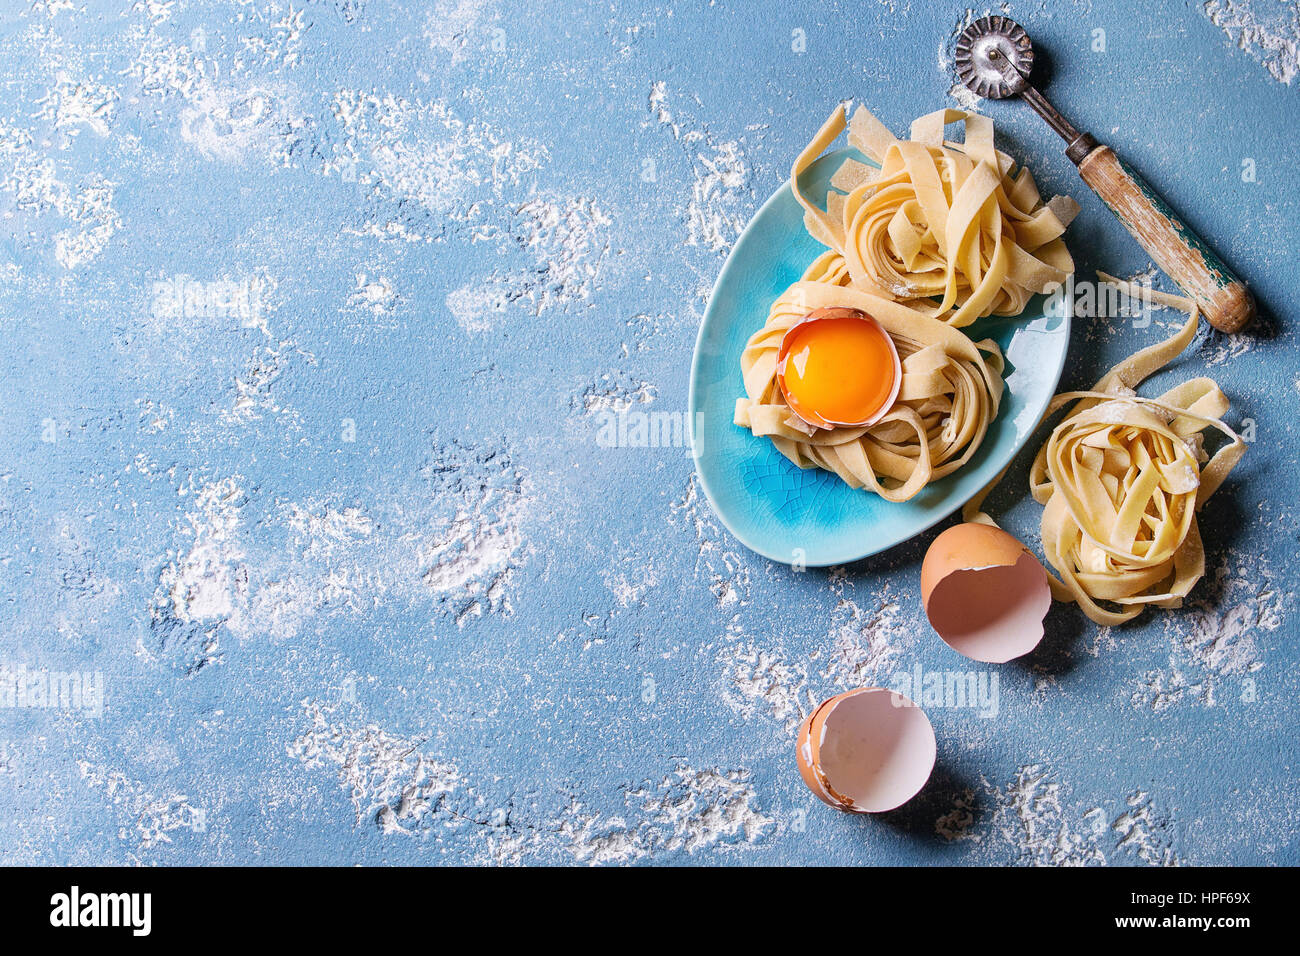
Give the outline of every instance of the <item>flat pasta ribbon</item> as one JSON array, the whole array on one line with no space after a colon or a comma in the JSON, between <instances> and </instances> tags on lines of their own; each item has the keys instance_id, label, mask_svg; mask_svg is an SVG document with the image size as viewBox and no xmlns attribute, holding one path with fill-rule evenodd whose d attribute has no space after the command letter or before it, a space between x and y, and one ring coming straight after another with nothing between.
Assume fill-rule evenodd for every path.
<instances>
[{"instance_id":1,"label":"flat pasta ribbon","mask_svg":"<svg viewBox=\"0 0 1300 956\"><path fill-rule=\"evenodd\" d=\"M1220 486L1244 453L1245 443L1221 418L1230 402L1212 379L1196 377L1151 400L1137 396L1132 389L1183 351L1195 336L1200 316L1193 301L1148 290L1099 274L1129 296L1188 311L1188 320L1175 336L1140 351L1111 369L1091 390L1059 394L1048 407L1047 415L1074 403L1037 455L1029 473L1033 498L1045 506L1041 522L1043 553L1061 579L1050 578L1056 599L1077 602L1088 617L1101 625L1121 624L1138 616L1148 606L1177 607L1205 573L1205 556L1195 513ZM1203 433L1208 427L1218 430L1231 440L1210 458L1203 448ZM965 519L993 523L979 508L992 485L963 509Z\"/></svg>"},{"instance_id":2,"label":"flat pasta ribbon","mask_svg":"<svg viewBox=\"0 0 1300 956\"><path fill-rule=\"evenodd\" d=\"M854 112L848 142L880 165L879 169L848 159L833 176L824 211L810 202L799 186L799 177L846 127L843 105L837 108L791 167L792 192L804 209L807 232L842 257L848 284L861 291L907 303L923 314L960 328L988 314L1015 315L1022 311L1032 293L1044 293L1064 282L1075 266L1061 236L1080 208L1073 199L1058 196L1044 203L1028 170L994 148L992 120L976 114L946 108L919 118L912 124L910 140L899 140L863 107ZM957 144L943 139L946 124L963 121L966 141Z\"/></svg>"},{"instance_id":3,"label":"flat pasta ribbon","mask_svg":"<svg viewBox=\"0 0 1300 956\"><path fill-rule=\"evenodd\" d=\"M747 397L737 400L734 423L770 440L783 455L798 467L830 470L853 488L866 488L889 501L908 501L930 482L961 468L978 449L998 409L1003 387L1003 360L997 345L990 340L975 343L955 328L920 313L909 306L848 286L843 258L832 252L819 257L772 305L767 322L746 344L741 363ZM777 353L786 331L815 309L839 307L861 310L875 319L893 340L903 366L899 398L881 420L868 427L815 428L801 421L786 402L776 377Z\"/></svg>"}]
</instances>

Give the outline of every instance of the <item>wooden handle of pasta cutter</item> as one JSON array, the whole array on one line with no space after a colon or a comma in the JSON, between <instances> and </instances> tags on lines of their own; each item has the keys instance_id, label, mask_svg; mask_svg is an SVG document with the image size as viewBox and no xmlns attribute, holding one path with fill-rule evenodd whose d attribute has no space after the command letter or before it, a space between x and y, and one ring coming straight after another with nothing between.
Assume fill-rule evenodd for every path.
<instances>
[{"instance_id":1,"label":"wooden handle of pasta cutter","mask_svg":"<svg viewBox=\"0 0 1300 956\"><path fill-rule=\"evenodd\" d=\"M1196 303L1211 325L1227 333L1238 332L1255 318L1255 303L1247 287L1150 187L1107 146L1098 145L1077 161L1081 177L1098 195L1151 256L1153 261Z\"/></svg>"}]
</instances>

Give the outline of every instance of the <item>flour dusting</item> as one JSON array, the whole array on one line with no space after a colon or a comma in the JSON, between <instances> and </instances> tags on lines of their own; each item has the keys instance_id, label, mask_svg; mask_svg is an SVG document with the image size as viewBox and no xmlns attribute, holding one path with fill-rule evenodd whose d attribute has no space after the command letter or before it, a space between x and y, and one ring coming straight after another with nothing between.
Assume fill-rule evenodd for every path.
<instances>
[{"instance_id":1,"label":"flour dusting","mask_svg":"<svg viewBox=\"0 0 1300 956\"><path fill-rule=\"evenodd\" d=\"M323 165L324 173L378 188L400 204L388 213L380 212L367 225L366 232L381 238L398 238L410 241L432 241L443 234L448 220L466 225L478 216L477 201L498 199L544 163L549 155L543 146L530 140L510 141L485 121L462 118L443 100L424 101L360 91L342 90L335 94L331 111L339 132L339 140ZM401 206L410 202L427 214L414 218Z\"/></svg>"},{"instance_id":2,"label":"flour dusting","mask_svg":"<svg viewBox=\"0 0 1300 956\"><path fill-rule=\"evenodd\" d=\"M432 606L459 627L488 614L511 615L512 580L529 553L523 530L532 510L529 480L502 450L450 443L437 448L434 462L423 470L424 500L416 493L382 517L366 506L311 499L282 502L254 524L243 519L250 500L237 476L208 481L181 492L193 501L178 530L176 547L165 555L150 609L150 643L140 649L147 659L170 664L189 676L220 659L220 637L227 633L242 641L259 638L283 640L296 636L315 618L342 614L360 618L385 599L409 606Z\"/></svg>"},{"instance_id":3,"label":"flour dusting","mask_svg":"<svg viewBox=\"0 0 1300 956\"><path fill-rule=\"evenodd\" d=\"M485 13L491 5L490 0L439 0L426 16L424 27L424 37L433 51L449 60L453 66L465 60L476 47L476 35L481 29L481 21L485 19Z\"/></svg>"},{"instance_id":4,"label":"flour dusting","mask_svg":"<svg viewBox=\"0 0 1300 956\"><path fill-rule=\"evenodd\" d=\"M191 491L192 509L185 514L179 536L181 543L161 570L150 613L153 646L143 649L147 657L169 659L186 674L194 674L218 659L219 627L235 616L238 603L246 596L248 576L243 562L244 550L238 537L241 521L241 510L246 501L237 476L206 482Z\"/></svg>"},{"instance_id":5,"label":"flour dusting","mask_svg":"<svg viewBox=\"0 0 1300 956\"><path fill-rule=\"evenodd\" d=\"M450 816L445 800L459 788L463 780L455 764L426 753L427 737L401 737L372 724L356 726L332 719L334 715L320 704L305 700L301 703L311 724L308 729L289 743L286 751L309 769L326 769L336 774L339 786L347 791L356 815L354 824L373 823L382 833L411 835Z\"/></svg>"},{"instance_id":6,"label":"flour dusting","mask_svg":"<svg viewBox=\"0 0 1300 956\"><path fill-rule=\"evenodd\" d=\"M1210 567L1183 608L1166 615L1165 628L1175 646L1166 669L1144 672L1132 696L1132 704L1160 712L1185 701L1212 707L1216 702L1216 690L1231 680L1240 681L1265 668L1259 641L1264 635L1281 629L1288 596L1274 583L1271 569L1258 557L1227 554Z\"/></svg>"},{"instance_id":7,"label":"flour dusting","mask_svg":"<svg viewBox=\"0 0 1300 956\"><path fill-rule=\"evenodd\" d=\"M1204 14L1238 47L1264 66L1275 81L1289 86L1300 71L1300 6L1278 0L1208 0L1202 7Z\"/></svg>"},{"instance_id":8,"label":"flour dusting","mask_svg":"<svg viewBox=\"0 0 1300 956\"><path fill-rule=\"evenodd\" d=\"M1096 836L1085 829L1081 819L1071 817L1063 805L1062 786L1042 766L1033 765L1020 768L1014 781L994 791L998 801L993 821L994 832L1016 848L1023 862L1035 865L1076 866L1106 863L1105 855L1097 845Z\"/></svg>"},{"instance_id":9,"label":"flour dusting","mask_svg":"<svg viewBox=\"0 0 1300 956\"><path fill-rule=\"evenodd\" d=\"M687 243L718 253L727 251L739 236L753 211L753 195L750 170L741 144L738 140L718 141L707 128L683 125L669 108L667 84L662 81L652 83L648 101L650 112L659 125L669 130L674 139L683 145L691 158L693 173L691 195L682 210L687 226Z\"/></svg>"},{"instance_id":10,"label":"flour dusting","mask_svg":"<svg viewBox=\"0 0 1300 956\"><path fill-rule=\"evenodd\" d=\"M75 270L97 259L121 226L121 218L114 206L115 184L95 173L79 177L67 171L61 172L39 147L31 132L0 120L0 192L8 193L17 212L40 218L52 217L62 228L54 234L53 257L64 269Z\"/></svg>"},{"instance_id":11,"label":"flour dusting","mask_svg":"<svg viewBox=\"0 0 1300 956\"><path fill-rule=\"evenodd\" d=\"M60 71L53 87L36 103L40 108L36 116L74 137L84 128L92 131L101 137L107 137L121 95L115 88L87 79L74 79L67 71Z\"/></svg>"},{"instance_id":12,"label":"flour dusting","mask_svg":"<svg viewBox=\"0 0 1300 956\"><path fill-rule=\"evenodd\" d=\"M824 678L845 689L875 685L894 667L899 653L906 643L908 627L902 616L901 605L891 593L888 585L884 586L865 610L845 595L846 581L840 577L833 580L832 587L840 597L831 614L830 646L822 672ZM818 651L811 656L816 660L823 655Z\"/></svg>"},{"instance_id":13,"label":"flour dusting","mask_svg":"<svg viewBox=\"0 0 1300 956\"><path fill-rule=\"evenodd\" d=\"M1090 805L1075 801L1053 771L1042 764L1027 764L1018 769L1014 778L1001 787L982 779L978 790L968 789L954 796L953 808L936 819L936 833L949 842L970 842L982 858L999 859L1009 855L1021 864L1039 866L1095 866L1108 864L1166 866L1177 866L1182 862L1173 849L1173 818L1157 810L1149 793L1135 789L1118 802L1120 808L1108 811L1104 805Z\"/></svg>"},{"instance_id":14,"label":"flour dusting","mask_svg":"<svg viewBox=\"0 0 1300 956\"><path fill-rule=\"evenodd\" d=\"M705 578L719 606L725 608L747 604L750 591L750 572L744 557L728 545L728 540L700 490L697 476L692 473L683 497L671 505L669 523L694 533L697 548L696 575Z\"/></svg>"},{"instance_id":15,"label":"flour dusting","mask_svg":"<svg viewBox=\"0 0 1300 956\"><path fill-rule=\"evenodd\" d=\"M632 861L663 853L684 852L689 855L711 848L733 849L757 844L773 828L774 820L759 809L757 795L746 771L698 770L681 761L661 781L623 790L623 811L612 815L591 811L576 794L552 817L534 817L488 801L460 771L456 762L438 754L428 735L399 735L375 724L343 715L340 705L304 700L300 703L308 726L287 744L287 752L305 768L332 773L352 804L355 826L371 825L385 835L421 836L436 828L465 828L465 836L479 839L475 852L486 862L514 865L556 854L591 865Z\"/></svg>"},{"instance_id":16,"label":"flour dusting","mask_svg":"<svg viewBox=\"0 0 1300 956\"><path fill-rule=\"evenodd\" d=\"M462 329L468 332L483 332L494 328L497 317L505 313L512 296L512 286L510 282L497 276L492 276L477 282L464 285L446 294L444 303Z\"/></svg>"},{"instance_id":17,"label":"flour dusting","mask_svg":"<svg viewBox=\"0 0 1300 956\"><path fill-rule=\"evenodd\" d=\"M586 386L578 398L579 405L587 414L606 413L624 413L638 405L649 405L655 401L659 390L651 383L620 373L603 373L595 383Z\"/></svg>"},{"instance_id":18,"label":"flour dusting","mask_svg":"<svg viewBox=\"0 0 1300 956\"><path fill-rule=\"evenodd\" d=\"M778 723L790 734L796 730L812 703L806 667L802 663L790 664L775 653L746 642L728 644L716 655L722 667L722 699L740 715L749 718L760 713Z\"/></svg>"},{"instance_id":19,"label":"flour dusting","mask_svg":"<svg viewBox=\"0 0 1300 956\"><path fill-rule=\"evenodd\" d=\"M550 307L589 298L609 248L608 228L613 220L593 199L571 198L556 202L534 197L520 206L511 219L510 238L514 244L532 254L536 262L530 272L512 284L516 287L515 298L527 298L537 316Z\"/></svg>"},{"instance_id":20,"label":"flour dusting","mask_svg":"<svg viewBox=\"0 0 1300 956\"><path fill-rule=\"evenodd\" d=\"M382 276L360 272L355 274L355 287L348 300L349 305L355 308L367 310L376 317L390 315L398 302L399 298L390 280Z\"/></svg>"},{"instance_id":21,"label":"flour dusting","mask_svg":"<svg viewBox=\"0 0 1300 956\"><path fill-rule=\"evenodd\" d=\"M103 792L109 803L119 808L130 820L130 825L119 830L118 837L124 842L134 839L138 850L148 850L163 844L172 844L180 831L197 832L206 828L207 818L205 810L195 806L186 794L178 792L159 794L152 791L143 783L119 771L99 767L85 760L78 760L77 765L82 779L92 788Z\"/></svg>"},{"instance_id":22,"label":"flour dusting","mask_svg":"<svg viewBox=\"0 0 1300 956\"><path fill-rule=\"evenodd\" d=\"M167 19L154 17L146 24L132 24L126 31L136 53L123 75L133 81L141 95L179 102L178 131L181 140L193 146L205 159L237 164L256 158L278 166L289 165L309 120L296 98L292 87L275 81L246 79L244 62L237 60L233 70L223 72L220 64L207 54L201 34L191 37L189 43L175 42L157 28ZM259 47L256 41L245 42L245 49L292 60L296 55L283 44L294 42L294 25L289 22L276 45ZM300 42L302 26L299 22L296 35Z\"/></svg>"},{"instance_id":23,"label":"flour dusting","mask_svg":"<svg viewBox=\"0 0 1300 956\"><path fill-rule=\"evenodd\" d=\"M497 270L451 291L444 299L447 309L466 332L490 331L511 307L522 307L535 316L590 299L609 249L612 219L596 201L582 197L557 200L534 197L509 212L504 227L482 225L476 230L475 241L494 243L498 257L521 252L529 259L528 265Z\"/></svg>"},{"instance_id":24,"label":"flour dusting","mask_svg":"<svg viewBox=\"0 0 1300 956\"><path fill-rule=\"evenodd\" d=\"M580 801L574 800L559 820L558 828L563 846L575 861L591 864L626 863L661 854L683 851L689 855L708 848L731 848L757 844L775 822L758 808L757 794L746 771L698 770L683 762L659 782L625 792L625 815L604 815L587 810Z\"/></svg>"},{"instance_id":25,"label":"flour dusting","mask_svg":"<svg viewBox=\"0 0 1300 956\"><path fill-rule=\"evenodd\" d=\"M437 499L453 508L451 519L422 545L425 586L454 611L458 625L490 612L509 615L513 611L510 601L510 582L526 554L523 527L531 509L530 483L523 471L515 467L506 455L491 449L478 449L451 442L435 450L435 461L424 470Z\"/></svg>"}]
</instances>

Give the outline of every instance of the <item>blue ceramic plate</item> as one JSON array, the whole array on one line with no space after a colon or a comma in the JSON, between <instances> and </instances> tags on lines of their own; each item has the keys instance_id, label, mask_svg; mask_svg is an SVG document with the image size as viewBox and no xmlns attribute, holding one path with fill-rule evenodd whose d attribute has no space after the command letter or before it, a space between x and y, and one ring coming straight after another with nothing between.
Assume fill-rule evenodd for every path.
<instances>
[{"instance_id":1,"label":"blue ceramic plate","mask_svg":"<svg viewBox=\"0 0 1300 956\"><path fill-rule=\"evenodd\" d=\"M994 338L1007 357L1006 390L999 413L975 456L964 468L928 486L907 503L891 503L863 490L853 490L829 472L797 469L770 444L733 424L735 400L744 395L739 359L748 338L765 323L771 303L824 248L804 232L802 212L787 183L764 204L737 242L716 283L697 340L691 376L690 407L696 465L704 491L723 523L746 547L776 561L817 566L839 564L877 554L924 531L957 510L1005 467L1029 438L1058 385L1067 352L1070 308L1050 308L1046 297L1036 296L1018 317L988 317L964 329L974 339ZM820 159L803 176L808 195L825 195L833 171L849 156L864 159L853 149L841 149Z\"/></svg>"}]
</instances>

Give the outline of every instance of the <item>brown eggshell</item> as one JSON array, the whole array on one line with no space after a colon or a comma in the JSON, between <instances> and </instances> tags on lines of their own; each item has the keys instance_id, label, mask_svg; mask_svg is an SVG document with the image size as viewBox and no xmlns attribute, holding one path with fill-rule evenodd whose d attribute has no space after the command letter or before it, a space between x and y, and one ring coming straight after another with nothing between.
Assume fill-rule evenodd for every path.
<instances>
[{"instance_id":1,"label":"brown eggshell","mask_svg":"<svg viewBox=\"0 0 1300 956\"><path fill-rule=\"evenodd\" d=\"M979 523L963 523L941 532L927 551L921 570L921 596L928 620L942 639L956 651L972 659L989 663L1002 663L1031 652L1043 638L1043 620L1052 601L1046 571L1030 551L1014 537L995 526Z\"/></svg>"},{"instance_id":2,"label":"brown eggshell","mask_svg":"<svg viewBox=\"0 0 1300 956\"><path fill-rule=\"evenodd\" d=\"M842 809L826 789L824 781L816 769L819 753L822 729L827 711L837 698L833 697L823 701L802 722L797 735L796 760L801 775L805 783L814 794L829 805Z\"/></svg>"},{"instance_id":3,"label":"brown eggshell","mask_svg":"<svg viewBox=\"0 0 1300 956\"><path fill-rule=\"evenodd\" d=\"M813 717L809 715L801 724L797 735L796 748L796 762L801 776L805 784L812 793L828 805L840 808L831 798L814 767L816 752L812 742L810 729Z\"/></svg>"},{"instance_id":4,"label":"brown eggshell","mask_svg":"<svg viewBox=\"0 0 1300 956\"><path fill-rule=\"evenodd\" d=\"M860 688L824 700L801 724L796 739L796 762L806 786L825 803L846 812L875 813L894 809L914 796L924 785L934 765L936 745L932 726L922 710L904 696L883 688Z\"/></svg>"}]
</instances>

